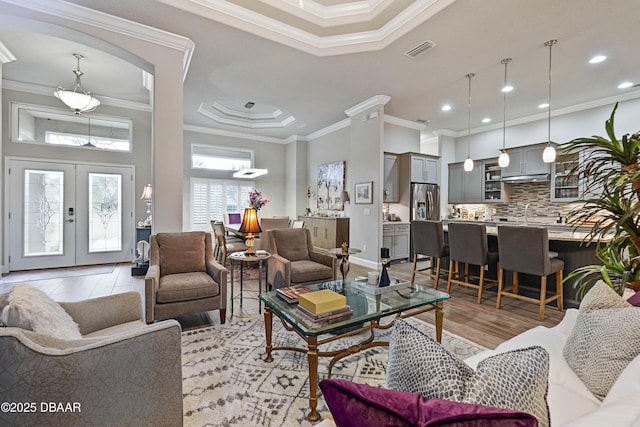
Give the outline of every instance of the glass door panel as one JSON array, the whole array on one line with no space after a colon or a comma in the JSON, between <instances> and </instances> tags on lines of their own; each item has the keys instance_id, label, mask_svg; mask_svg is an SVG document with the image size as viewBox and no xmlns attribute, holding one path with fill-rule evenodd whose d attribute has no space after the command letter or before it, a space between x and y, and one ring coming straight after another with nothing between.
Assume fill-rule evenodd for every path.
<instances>
[{"instance_id":1,"label":"glass door panel","mask_svg":"<svg viewBox=\"0 0 640 427\"><path fill-rule=\"evenodd\" d=\"M57 255L63 254L64 236L63 232L64 226L64 172L28 169L23 169L24 191L23 253L24 257L34 256Z\"/></svg>"},{"instance_id":2,"label":"glass door panel","mask_svg":"<svg viewBox=\"0 0 640 427\"><path fill-rule=\"evenodd\" d=\"M90 212L89 219L89 253L111 251L121 251L122 245L122 176L118 174L109 174L89 173L89 208Z\"/></svg>"}]
</instances>

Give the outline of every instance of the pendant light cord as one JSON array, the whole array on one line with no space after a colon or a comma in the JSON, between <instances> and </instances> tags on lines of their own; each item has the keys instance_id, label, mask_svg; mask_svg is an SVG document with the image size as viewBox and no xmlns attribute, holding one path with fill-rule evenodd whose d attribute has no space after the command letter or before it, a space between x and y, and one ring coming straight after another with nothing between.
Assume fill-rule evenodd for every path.
<instances>
[{"instance_id":1,"label":"pendant light cord","mask_svg":"<svg viewBox=\"0 0 640 427\"><path fill-rule=\"evenodd\" d=\"M550 136L551 134L551 93L552 71L552 45L556 44L557 40L553 39L546 42L545 45L549 47L549 58L548 81L548 138L548 143L550 146L551 140Z\"/></svg>"},{"instance_id":2,"label":"pendant light cord","mask_svg":"<svg viewBox=\"0 0 640 427\"><path fill-rule=\"evenodd\" d=\"M470 158L470 137L471 115L471 78L475 76L475 74L473 73L469 73L464 77L468 78L468 141L467 139L468 147L468 158Z\"/></svg>"},{"instance_id":3,"label":"pendant light cord","mask_svg":"<svg viewBox=\"0 0 640 427\"><path fill-rule=\"evenodd\" d=\"M507 67L509 62L511 62L511 58L506 58L501 61L504 65L504 75L503 98L503 120L502 151L505 152L506 146L505 147L506 135L506 98L507 92L505 89L507 85Z\"/></svg>"}]
</instances>

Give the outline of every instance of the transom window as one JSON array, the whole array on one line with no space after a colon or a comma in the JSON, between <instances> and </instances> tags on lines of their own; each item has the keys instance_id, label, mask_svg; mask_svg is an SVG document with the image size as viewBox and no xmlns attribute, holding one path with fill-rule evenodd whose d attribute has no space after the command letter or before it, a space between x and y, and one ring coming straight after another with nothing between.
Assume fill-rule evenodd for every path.
<instances>
[{"instance_id":1,"label":"transom window","mask_svg":"<svg viewBox=\"0 0 640 427\"><path fill-rule=\"evenodd\" d=\"M234 149L234 148L192 144L191 149L191 160L192 168L197 169L219 170L228 171L237 171L253 167L253 150Z\"/></svg>"},{"instance_id":2,"label":"transom window","mask_svg":"<svg viewBox=\"0 0 640 427\"><path fill-rule=\"evenodd\" d=\"M99 149L112 151L131 152L131 133L132 123L130 119L95 114L87 115L76 115L66 110L48 107L17 103L12 103L12 141L17 142L43 144L58 146Z\"/></svg>"}]
</instances>

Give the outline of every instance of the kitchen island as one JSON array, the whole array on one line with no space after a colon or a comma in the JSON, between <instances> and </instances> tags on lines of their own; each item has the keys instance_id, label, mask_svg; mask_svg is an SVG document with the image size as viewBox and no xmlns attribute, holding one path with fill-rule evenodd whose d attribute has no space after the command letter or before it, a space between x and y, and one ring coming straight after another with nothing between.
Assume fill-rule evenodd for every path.
<instances>
[{"instance_id":1,"label":"kitchen island","mask_svg":"<svg viewBox=\"0 0 640 427\"><path fill-rule=\"evenodd\" d=\"M536 223L530 221L528 225L548 228L549 244L549 250L558 253L558 258L565 262L563 273L565 277L575 269L586 265L601 264L595 254L597 243L595 242L588 244L585 239L590 231L590 227L561 224L550 224ZM501 222L497 221L459 220L443 220L445 235L445 241L447 241L447 224L454 221L482 223L487 226L488 245L490 251L498 251L497 230L499 225L524 225L524 222L514 221ZM565 308L576 307L580 304L572 281L563 284L563 294ZM520 274L520 283L539 286L540 281L539 277ZM491 278L497 278L497 267L492 265L486 275ZM505 273L505 282L510 285L512 277L509 271ZM603 244L611 239L602 239ZM523 246L528 242L522 242Z\"/></svg>"}]
</instances>

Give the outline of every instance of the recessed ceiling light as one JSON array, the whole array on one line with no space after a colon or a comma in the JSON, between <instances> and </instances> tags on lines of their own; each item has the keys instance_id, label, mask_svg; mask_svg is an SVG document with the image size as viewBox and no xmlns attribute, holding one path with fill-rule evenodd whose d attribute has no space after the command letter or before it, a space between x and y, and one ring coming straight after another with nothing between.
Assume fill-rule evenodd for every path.
<instances>
[{"instance_id":1,"label":"recessed ceiling light","mask_svg":"<svg viewBox=\"0 0 640 427\"><path fill-rule=\"evenodd\" d=\"M597 55L593 57L589 60L590 65L591 64L596 64L604 61L608 58L606 56L602 55Z\"/></svg>"},{"instance_id":2,"label":"recessed ceiling light","mask_svg":"<svg viewBox=\"0 0 640 427\"><path fill-rule=\"evenodd\" d=\"M624 82L619 85L618 86L619 89L624 89L632 87L634 84L631 82L627 82L629 81L625 82Z\"/></svg>"},{"instance_id":3,"label":"recessed ceiling light","mask_svg":"<svg viewBox=\"0 0 640 427\"><path fill-rule=\"evenodd\" d=\"M444 111L450 111L452 109L451 105L447 104L446 104L442 106L441 110Z\"/></svg>"},{"instance_id":4,"label":"recessed ceiling light","mask_svg":"<svg viewBox=\"0 0 640 427\"><path fill-rule=\"evenodd\" d=\"M491 122L491 118L490 118L486 117L488 118L483 118L482 121L482 123L489 123Z\"/></svg>"},{"instance_id":5,"label":"recessed ceiling light","mask_svg":"<svg viewBox=\"0 0 640 427\"><path fill-rule=\"evenodd\" d=\"M503 92L509 92L513 91L514 87L510 85L508 85L504 86L501 90Z\"/></svg>"},{"instance_id":6,"label":"recessed ceiling light","mask_svg":"<svg viewBox=\"0 0 640 427\"><path fill-rule=\"evenodd\" d=\"M538 105L539 110L540 109L547 108L549 107L549 104L547 103L542 103Z\"/></svg>"}]
</instances>

